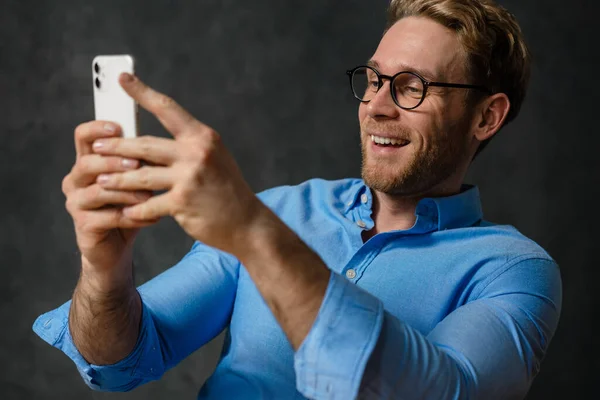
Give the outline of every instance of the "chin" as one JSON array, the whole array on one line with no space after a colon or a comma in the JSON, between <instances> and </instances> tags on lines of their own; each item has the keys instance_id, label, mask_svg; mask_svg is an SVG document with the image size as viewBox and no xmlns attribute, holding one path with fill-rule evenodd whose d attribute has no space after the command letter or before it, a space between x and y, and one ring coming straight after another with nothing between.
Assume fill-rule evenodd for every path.
<instances>
[{"instance_id":1,"label":"chin","mask_svg":"<svg viewBox=\"0 0 600 400\"><path fill-rule=\"evenodd\" d=\"M390 195L410 197L417 197L429 192L449 178L456 171L454 163L442 163L440 159L428 157L427 155L420 156L412 152L400 160L380 159L363 153L362 173L361 174L365 184L373 190Z\"/></svg>"},{"instance_id":2,"label":"chin","mask_svg":"<svg viewBox=\"0 0 600 400\"><path fill-rule=\"evenodd\" d=\"M398 194L403 193L407 190L406 183L408 177L414 173L415 160L415 156L412 152L405 154L401 158L381 157L376 154L373 154L363 146L361 175L367 186L380 192L391 194Z\"/></svg>"},{"instance_id":3,"label":"chin","mask_svg":"<svg viewBox=\"0 0 600 400\"><path fill-rule=\"evenodd\" d=\"M367 186L374 190L389 194L397 194L402 193L406 190L404 182L407 172L406 168L400 165L391 165L387 162L378 162L371 160L367 160L363 162L361 175Z\"/></svg>"}]
</instances>

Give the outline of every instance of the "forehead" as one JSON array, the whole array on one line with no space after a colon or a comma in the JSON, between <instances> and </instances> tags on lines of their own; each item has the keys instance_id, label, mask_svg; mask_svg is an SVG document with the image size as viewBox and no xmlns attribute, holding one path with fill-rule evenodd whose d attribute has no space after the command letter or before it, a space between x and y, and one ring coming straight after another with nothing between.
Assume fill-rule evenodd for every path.
<instances>
[{"instance_id":1,"label":"forehead","mask_svg":"<svg viewBox=\"0 0 600 400\"><path fill-rule=\"evenodd\" d=\"M400 20L389 29L381 40L372 60L380 69L380 73L391 74L404 70L414 70L421 73L428 79L437 80L462 79L465 74L464 51L455 32L430 19L422 17L408 17Z\"/></svg>"}]
</instances>

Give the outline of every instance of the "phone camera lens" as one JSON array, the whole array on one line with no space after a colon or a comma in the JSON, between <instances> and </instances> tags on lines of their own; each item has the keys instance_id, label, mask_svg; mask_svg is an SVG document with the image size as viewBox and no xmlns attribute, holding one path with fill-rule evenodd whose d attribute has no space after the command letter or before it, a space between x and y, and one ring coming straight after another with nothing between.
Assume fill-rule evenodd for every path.
<instances>
[{"instance_id":1,"label":"phone camera lens","mask_svg":"<svg viewBox=\"0 0 600 400\"><path fill-rule=\"evenodd\" d=\"M98 89L100 89L101 85L101 83L99 79L100 78L96 78L95 80L95 84Z\"/></svg>"},{"instance_id":2,"label":"phone camera lens","mask_svg":"<svg viewBox=\"0 0 600 400\"><path fill-rule=\"evenodd\" d=\"M95 63L94 65L94 69L96 73L99 73L100 71L100 67L98 63Z\"/></svg>"}]
</instances>

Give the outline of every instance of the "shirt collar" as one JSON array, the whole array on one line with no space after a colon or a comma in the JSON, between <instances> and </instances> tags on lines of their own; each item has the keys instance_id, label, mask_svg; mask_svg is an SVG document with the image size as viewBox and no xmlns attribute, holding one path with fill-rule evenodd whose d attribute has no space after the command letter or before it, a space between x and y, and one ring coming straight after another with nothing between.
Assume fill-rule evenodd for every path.
<instances>
[{"instance_id":1,"label":"shirt collar","mask_svg":"<svg viewBox=\"0 0 600 400\"><path fill-rule=\"evenodd\" d=\"M433 225L434 230L442 230L472 226L482 220L483 216L479 190L477 186L464 184L466 185L462 185L460 193L451 196L432 198L425 198L419 201L415 213L417 217L417 221L416 225L426 222ZM358 180L344 195L344 213L346 214L356 207L361 206L371 209L372 205L372 194L370 188L367 187L362 180Z\"/></svg>"}]
</instances>

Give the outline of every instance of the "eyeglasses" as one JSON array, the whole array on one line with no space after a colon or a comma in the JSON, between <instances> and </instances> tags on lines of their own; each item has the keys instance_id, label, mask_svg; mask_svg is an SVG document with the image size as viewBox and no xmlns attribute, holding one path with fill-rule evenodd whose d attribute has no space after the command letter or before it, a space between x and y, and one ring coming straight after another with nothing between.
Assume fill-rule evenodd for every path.
<instances>
[{"instance_id":1,"label":"eyeglasses","mask_svg":"<svg viewBox=\"0 0 600 400\"><path fill-rule=\"evenodd\" d=\"M390 87L394 89L390 91L393 100L398 107L407 110L411 110L417 108L424 101L428 88L432 86L469 89L476 89L491 95L490 90L483 86L463 84L432 82L428 81L418 74L414 72L405 71L397 73L393 76L382 75L375 68L367 66L359 66L355 68L347 71L350 81L351 88L355 97L360 101L366 103L372 100L381 88L385 79L390 81Z\"/></svg>"}]
</instances>

